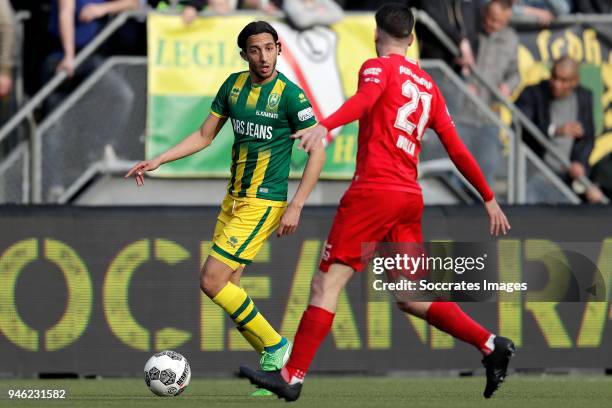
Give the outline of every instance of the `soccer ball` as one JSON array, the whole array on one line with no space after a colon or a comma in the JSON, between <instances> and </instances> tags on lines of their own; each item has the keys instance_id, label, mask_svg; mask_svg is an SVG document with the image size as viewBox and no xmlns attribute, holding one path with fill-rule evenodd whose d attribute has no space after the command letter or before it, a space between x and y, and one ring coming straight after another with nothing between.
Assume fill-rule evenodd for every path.
<instances>
[{"instance_id":1,"label":"soccer ball","mask_svg":"<svg viewBox=\"0 0 612 408\"><path fill-rule=\"evenodd\" d=\"M191 376L191 372L189 364L185 358L179 353L172 351L162 351L152 356L146 363L144 369L145 379L145 383L153 393L159 396L176 396L182 393L189 384Z\"/></svg>"}]
</instances>

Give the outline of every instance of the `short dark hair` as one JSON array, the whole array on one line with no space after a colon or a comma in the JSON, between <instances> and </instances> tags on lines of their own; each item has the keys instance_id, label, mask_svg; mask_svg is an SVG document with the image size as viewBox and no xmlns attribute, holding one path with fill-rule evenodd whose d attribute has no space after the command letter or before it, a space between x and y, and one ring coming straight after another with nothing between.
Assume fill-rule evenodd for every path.
<instances>
[{"instance_id":1,"label":"short dark hair","mask_svg":"<svg viewBox=\"0 0 612 408\"><path fill-rule=\"evenodd\" d=\"M247 40L249 36L265 33L271 34L276 44L278 40L278 35L275 29L268 23L264 21L255 21L246 25L241 31L238 36L237 42L239 49L246 50Z\"/></svg>"},{"instance_id":2,"label":"short dark hair","mask_svg":"<svg viewBox=\"0 0 612 408\"><path fill-rule=\"evenodd\" d=\"M383 5L376 11L375 18L377 27L393 37L400 39L405 39L412 33L414 26L414 17L410 8L402 4L393 3Z\"/></svg>"}]
</instances>

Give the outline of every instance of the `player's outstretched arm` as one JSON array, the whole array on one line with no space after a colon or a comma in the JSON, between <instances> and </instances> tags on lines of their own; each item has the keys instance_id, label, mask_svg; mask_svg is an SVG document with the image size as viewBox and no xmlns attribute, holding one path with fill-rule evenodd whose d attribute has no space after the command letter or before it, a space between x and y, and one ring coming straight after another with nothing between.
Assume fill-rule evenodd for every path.
<instances>
[{"instance_id":1,"label":"player's outstretched arm","mask_svg":"<svg viewBox=\"0 0 612 408\"><path fill-rule=\"evenodd\" d=\"M309 157L297 190L281 219L279 227L277 231L277 236L287 235L295 232L299 223L302 208L317 182L326 159L325 149L322 145L322 140L318 138L320 146L317 146L309 152Z\"/></svg>"},{"instance_id":2,"label":"player's outstretched arm","mask_svg":"<svg viewBox=\"0 0 612 408\"><path fill-rule=\"evenodd\" d=\"M472 155L459 137L452 122L449 121L447 125L436 131L449 156L457 168L476 189L480 194L484 202L485 207L490 219L490 234L497 236L501 233L506 234L510 229L510 225L507 218L501 209L485 179L480 168Z\"/></svg>"},{"instance_id":3,"label":"player's outstretched arm","mask_svg":"<svg viewBox=\"0 0 612 408\"><path fill-rule=\"evenodd\" d=\"M384 91L384 86L379 83L381 78L375 78L377 82L366 82L367 76L367 74L365 80L361 74L357 93L350 98L336 111L315 127L299 131L291 137L299 140L298 148L309 152L319 146L322 139L326 143L330 142L326 138L331 130L347 124L359 119L368 111L373 107ZM366 68L362 67L361 71L367 70L367 65L363 64Z\"/></svg>"},{"instance_id":4,"label":"player's outstretched arm","mask_svg":"<svg viewBox=\"0 0 612 408\"><path fill-rule=\"evenodd\" d=\"M227 118L221 118L215 115L210 114L199 129L188 136L179 143L161 154L154 159L142 161L134 165L124 177L127 178L134 176L138 187L144 185L144 172L156 170L160 165L177 160L195 153L205 148L210 145L227 120Z\"/></svg>"}]
</instances>

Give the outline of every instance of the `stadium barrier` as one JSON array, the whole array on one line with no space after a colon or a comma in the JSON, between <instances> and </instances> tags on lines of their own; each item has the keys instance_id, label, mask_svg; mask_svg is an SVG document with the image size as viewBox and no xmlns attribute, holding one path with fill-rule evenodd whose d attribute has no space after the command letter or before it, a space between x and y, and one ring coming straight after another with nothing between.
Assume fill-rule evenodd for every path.
<instances>
[{"instance_id":1,"label":"stadium barrier","mask_svg":"<svg viewBox=\"0 0 612 408\"><path fill-rule=\"evenodd\" d=\"M2 207L0 221L0 375L29 377L42 373L72 372L82 375L139 375L148 356L155 350L175 349L188 357L196 376L225 375L234 372L240 363L255 364L257 358L220 309L199 292L198 271L209 250L218 208L137 208ZM513 338L519 349L512 368L529 370L604 369L612 367L612 310L609 304L612 280L612 224L601 221L612 217L608 207L553 207L510 207L506 210L513 227L512 234L497 241L488 238L488 220L480 207L428 207L424 214L425 239L449 242L487 242L498 249L489 255L498 259L497 273L508 279L518 279L535 263L540 274L550 270L550 252L562 247L562 242L586 243L589 249L578 255L589 257L601 276L583 295L593 296L594 302L543 301L547 286L535 288L538 293L501 293L497 303L461 303L473 317L498 334ZM380 373L420 370L474 370L480 367L478 352L414 318L405 316L396 309L387 294L370 290L374 275L366 272L357 275L341 295L334 327L314 363L315 372L357 372ZM334 213L334 208L305 208L297 235L279 239L272 237L243 275L242 283L263 313L283 334L292 337L308 300L309 282L318 265L319 255ZM584 275L594 273L577 255L581 244L564 251L575 274Z\"/></svg>"}]
</instances>

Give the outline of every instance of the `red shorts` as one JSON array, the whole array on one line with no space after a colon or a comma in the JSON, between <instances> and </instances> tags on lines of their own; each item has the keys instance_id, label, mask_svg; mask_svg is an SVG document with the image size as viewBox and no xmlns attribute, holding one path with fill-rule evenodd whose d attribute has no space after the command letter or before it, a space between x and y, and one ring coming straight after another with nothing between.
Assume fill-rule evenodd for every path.
<instances>
[{"instance_id":1,"label":"red shorts","mask_svg":"<svg viewBox=\"0 0 612 408\"><path fill-rule=\"evenodd\" d=\"M363 188L355 189L349 188L341 200L325 247L319 269L324 272L328 271L330 265L338 263L347 265L359 272L367 266L369 254L364 254L364 245L374 244L382 242L409 243L422 243L421 219L423 208L423 196L419 194L388 190L380 190Z\"/></svg>"}]
</instances>

